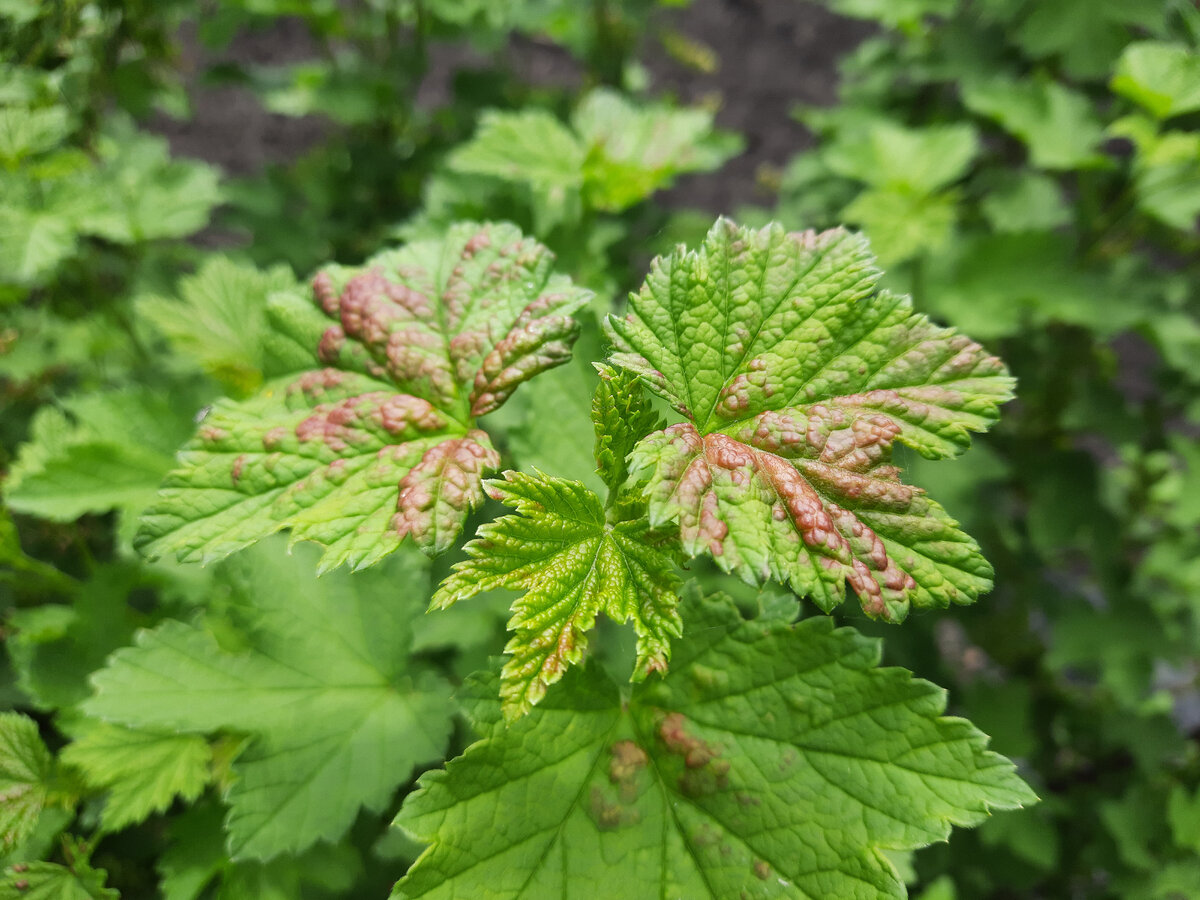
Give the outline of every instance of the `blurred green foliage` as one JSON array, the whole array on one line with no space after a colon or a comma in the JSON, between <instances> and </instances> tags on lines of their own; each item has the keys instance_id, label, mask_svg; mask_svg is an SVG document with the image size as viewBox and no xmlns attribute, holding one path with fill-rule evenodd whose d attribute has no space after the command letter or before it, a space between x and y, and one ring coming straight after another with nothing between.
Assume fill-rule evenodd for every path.
<instances>
[{"instance_id":1,"label":"blurred green foliage","mask_svg":"<svg viewBox=\"0 0 1200 900\"><path fill-rule=\"evenodd\" d=\"M246 839L245 782L268 765L273 723L216 715L181 736L166 705L105 725L91 714L92 676L112 653L154 652L151 635L204 635L214 659L286 644L292 627L246 600L269 583L303 595L312 563L265 548L213 569L141 560L131 547L137 520L207 404L255 392L269 367L262 340L267 295L297 285L328 259L355 265L388 241L428 238L459 218L510 219L551 247L562 270L597 294L571 363L547 373L488 420L508 464L594 481L589 403L603 351L596 316L615 308L665 241L698 238L695 214L656 205L652 196L688 173L713 173L742 147L741 138L715 127L714 111L644 94L643 41L705 69L714 63L674 33L655 0L360 0L61 0L0 0L0 600L3 714L3 898L38 889L44 897L284 898L385 896L422 849L387 827L417 768L463 751L468 729L439 722L434 749L385 774L362 771L350 812L286 836L267 830L275 854L238 854L225 828ZM840 610L860 630L884 636L885 659L949 688L952 708L993 736L992 748L1015 759L1044 802L894 861L918 898L1200 898L1200 231L1200 12L1187 0L824 0L832 10L879 26L843 62L839 103L794 113L818 138L784 168L773 203L735 211L747 223L777 219L793 230L847 223L869 235L893 289L912 293L917 308L980 339L1009 363L1020 384L998 427L961 461L900 460L980 542L996 570L996 590L974 606L885 628ZM239 177L173 154L148 125L154 116L189 117L188 81L247 87L272 114L323 117L325 137L298 160ZM391 626L369 660L379 666L411 647L414 681L439 697L503 646L507 598ZM407 557L353 585L322 581L307 601L315 628L335 618L320 605L388 603L402 583L423 602L460 554L430 562ZM315 53L303 62L187 69L179 28L191 21L208 59L237 38L285 20L304 29ZM507 51L514 34L558 48L576 62L580 86L526 82ZM417 103L436 46L472 48L437 104ZM743 606L773 601L729 583Z\"/></svg>"}]
</instances>

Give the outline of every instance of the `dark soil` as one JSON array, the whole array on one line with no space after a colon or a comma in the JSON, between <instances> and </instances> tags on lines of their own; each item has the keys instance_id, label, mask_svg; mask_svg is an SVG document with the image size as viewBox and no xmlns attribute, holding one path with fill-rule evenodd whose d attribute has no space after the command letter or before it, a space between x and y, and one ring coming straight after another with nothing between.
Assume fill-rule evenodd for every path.
<instances>
[{"instance_id":1,"label":"dark soil","mask_svg":"<svg viewBox=\"0 0 1200 900\"><path fill-rule=\"evenodd\" d=\"M717 173L689 177L658 199L666 205L729 213L740 205L768 200L757 176L764 165L778 167L811 143L811 135L789 115L797 103L828 105L836 99L836 61L871 31L866 25L835 16L817 4L798 0L696 0L686 8L664 12L661 24L714 51L720 66L712 73L699 72L671 58L655 38L647 38L640 57L650 74L653 94L671 94L686 102L719 102L718 124L744 135L747 150ZM231 175L252 175L268 164L290 162L321 142L333 128L321 117L294 118L267 113L247 87L214 84L195 76L190 87L193 116L185 122L159 118L151 127L168 138L175 153L214 162ZM198 74L224 62L253 67L314 58L318 49L301 22L280 18L267 29L241 34L222 53L209 53L196 42L194 27L182 32L185 70ZM508 57L523 78L533 83L579 84L579 70L562 49L517 39ZM417 98L422 105L435 106L447 95L450 76L456 68L479 60L468 47L435 47L430 73Z\"/></svg>"},{"instance_id":2,"label":"dark soil","mask_svg":"<svg viewBox=\"0 0 1200 900\"><path fill-rule=\"evenodd\" d=\"M716 173L688 178L660 199L671 205L694 207L717 213L731 213L739 206L769 199L758 178L761 167L782 167L792 156L813 144L812 135L790 115L793 108L799 104L832 105L837 96L837 61L872 32L868 25L836 16L818 4L793 0L697 0L689 8L672 11L668 23L690 38L714 49L721 65L712 75L690 71L652 44L643 54L643 60L652 73L655 93L669 92L688 102L701 102L712 96L720 97L719 125L744 135L746 150Z\"/></svg>"}]
</instances>

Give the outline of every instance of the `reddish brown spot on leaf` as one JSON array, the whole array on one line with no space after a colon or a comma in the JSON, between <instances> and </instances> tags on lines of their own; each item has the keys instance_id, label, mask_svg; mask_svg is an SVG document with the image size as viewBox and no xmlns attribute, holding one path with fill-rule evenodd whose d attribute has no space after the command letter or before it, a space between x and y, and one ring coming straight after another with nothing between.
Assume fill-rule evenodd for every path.
<instances>
[{"instance_id":1,"label":"reddish brown spot on leaf","mask_svg":"<svg viewBox=\"0 0 1200 900\"><path fill-rule=\"evenodd\" d=\"M443 441L426 451L421 460L400 481L396 514L392 523L394 531L401 537L411 534L418 545L444 549L458 532L465 517L483 499L482 474L499 467L499 453L492 448L486 434L473 428L465 437Z\"/></svg>"}]
</instances>

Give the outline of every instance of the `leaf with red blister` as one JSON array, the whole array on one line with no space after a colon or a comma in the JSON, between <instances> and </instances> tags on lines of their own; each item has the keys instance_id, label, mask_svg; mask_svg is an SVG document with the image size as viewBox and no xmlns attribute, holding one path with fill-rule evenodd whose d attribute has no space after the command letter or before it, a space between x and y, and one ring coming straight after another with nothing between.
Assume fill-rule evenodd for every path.
<instances>
[{"instance_id":1,"label":"leaf with red blister","mask_svg":"<svg viewBox=\"0 0 1200 900\"><path fill-rule=\"evenodd\" d=\"M269 382L249 401L220 401L202 423L144 520L137 544L150 555L174 553L181 559L214 561L279 529L290 528L293 539L313 540L325 546L321 569L348 563L356 568L376 563L408 535L430 555L451 547L469 511L482 500L482 475L498 467L500 457L474 419L499 407L523 381L568 359L578 328L571 315L589 300L589 293L553 271L553 254L509 224L466 224L453 227L442 241L419 242L379 254L362 267L329 266L314 278L312 299L289 293L272 296L268 309L274 331L267 352L287 372L306 357L315 368Z\"/></svg>"},{"instance_id":2,"label":"leaf with red blister","mask_svg":"<svg viewBox=\"0 0 1200 900\"><path fill-rule=\"evenodd\" d=\"M848 581L869 615L899 621L911 608L971 602L991 587L991 570L975 542L922 490L902 484L890 458L894 442L906 443L928 457L954 456L969 446L970 432L984 430L998 417L998 406L1011 396L1012 381L1001 362L974 342L913 312L909 299L876 290L879 274L865 239L841 229L790 234L776 224L755 232L720 219L697 252L681 249L655 262L642 290L631 297L629 314L607 322L615 350L612 362L636 374L688 420L645 437L630 455L630 479L646 479L651 526L678 522L686 553L711 555L720 567L753 582L782 580L829 611L843 599Z\"/></svg>"}]
</instances>

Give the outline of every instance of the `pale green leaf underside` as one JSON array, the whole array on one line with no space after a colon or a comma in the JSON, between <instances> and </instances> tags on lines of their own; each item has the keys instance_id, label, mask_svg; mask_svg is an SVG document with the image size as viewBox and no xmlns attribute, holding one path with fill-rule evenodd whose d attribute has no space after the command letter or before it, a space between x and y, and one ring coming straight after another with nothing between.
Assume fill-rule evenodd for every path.
<instances>
[{"instance_id":1,"label":"pale green leaf underside","mask_svg":"<svg viewBox=\"0 0 1200 900\"><path fill-rule=\"evenodd\" d=\"M509 626L515 633L505 649L511 656L503 670L500 689L506 716L512 719L526 713L545 696L548 686L560 680L567 667L579 663L587 646L587 636L600 612L619 623L632 619L638 637L634 679L666 669L672 639L682 633L676 594L678 584L670 557L648 543L645 520L608 525L600 498L581 483L539 474L529 475L511 471L488 483L489 494L519 511L482 526L477 537L465 547L469 559L459 563L434 595L433 605L440 608L498 587L526 592L514 604Z\"/></svg>"},{"instance_id":2,"label":"pale green leaf underside","mask_svg":"<svg viewBox=\"0 0 1200 900\"><path fill-rule=\"evenodd\" d=\"M419 613L426 578L413 564L365 587L361 577L335 572L313 583L307 567L292 565L276 546L241 555L228 578L252 619L252 646L238 653L222 649L211 633L198 626L171 621L137 636L134 646L118 651L93 679L96 693L83 707L92 717L133 727L196 734L225 731L250 735L254 740L233 765L237 780L229 793L228 846L233 857L264 859L301 850L318 840L335 840L349 827L361 806L379 810L417 764L441 757L449 729L448 689L439 680L405 671L412 615Z\"/></svg>"},{"instance_id":3,"label":"pale green leaf underside","mask_svg":"<svg viewBox=\"0 0 1200 900\"><path fill-rule=\"evenodd\" d=\"M870 615L897 620L911 607L970 602L990 587L991 571L972 540L922 491L903 485L889 459L896 440L934 458L957 455L998 417L998 406L1011 396L1012 381L1001 363L974 342L913 312L908 298L876 291L879 274L865 239L844 231L788 233L776 224L755 232L721 219L698 251L680 250L655 262L643 290L631 297L629 314L607 322L616 349L611 361L637 374L690 421L650 434L630 455L631 476L648 479L651 526L679 521L685 552L711 554L720 567L755 583L773 576L829 609L841 600L848 580Z\"/></svg>"},{"instance_id":4,"label":"pale green leaf underside","mask_svg":"<svg viewBox=\"0 0 1200 900\"><path fill-rule=\"evenodd\" d=\"M965 720L943 717L944 692L900 669L876 669L878 645L821 617L792 626L780 619L742 621L730 601L692 597L687 603L688 635L678 643L670 675L635 688L628 702L597 667L573 671L538 710L506 728L498 723L490 684L475 685L475 715L485 738L440 772L425 774L395 823L431 845L397 887L396 896L434 898L591 898L619 872L620 896L721 899L746 895L797 898L903 898L906 890L878 849L912 849L946 838L952 825L976 825L993 809L1015 808L1036 799L1006 759L985 750L986 738Z\"/></svg>"},{"instance_id":5,"label":"pale green leaf underside","mask_svg":"<svg viewBox=\"0 0 1200 900\"><path fill-rule=\"evenodd\" d=\"M487 435L473 427L475 418L499 407L523 381L568 359L578 329L570 315L587 301L588 293L552 272L553 255L512 226L468 223L453 227L443 241L420 242L379 255L360 268L329 267L314 279L312 301L287 292L273 296L268 309L273 331L266 351L285 368L307 352L311 371L270 382L248 401L217 403L167 479L157 503L147 512L137 545L148 553L204 562L218 559L275 531L289 527L294 540L312 540L326 547L320 568L372 565L394 550L407 534L428 554L450 547L470 510L482 499L481 477L500 463Z\"/></svg>"}]
</instances>

